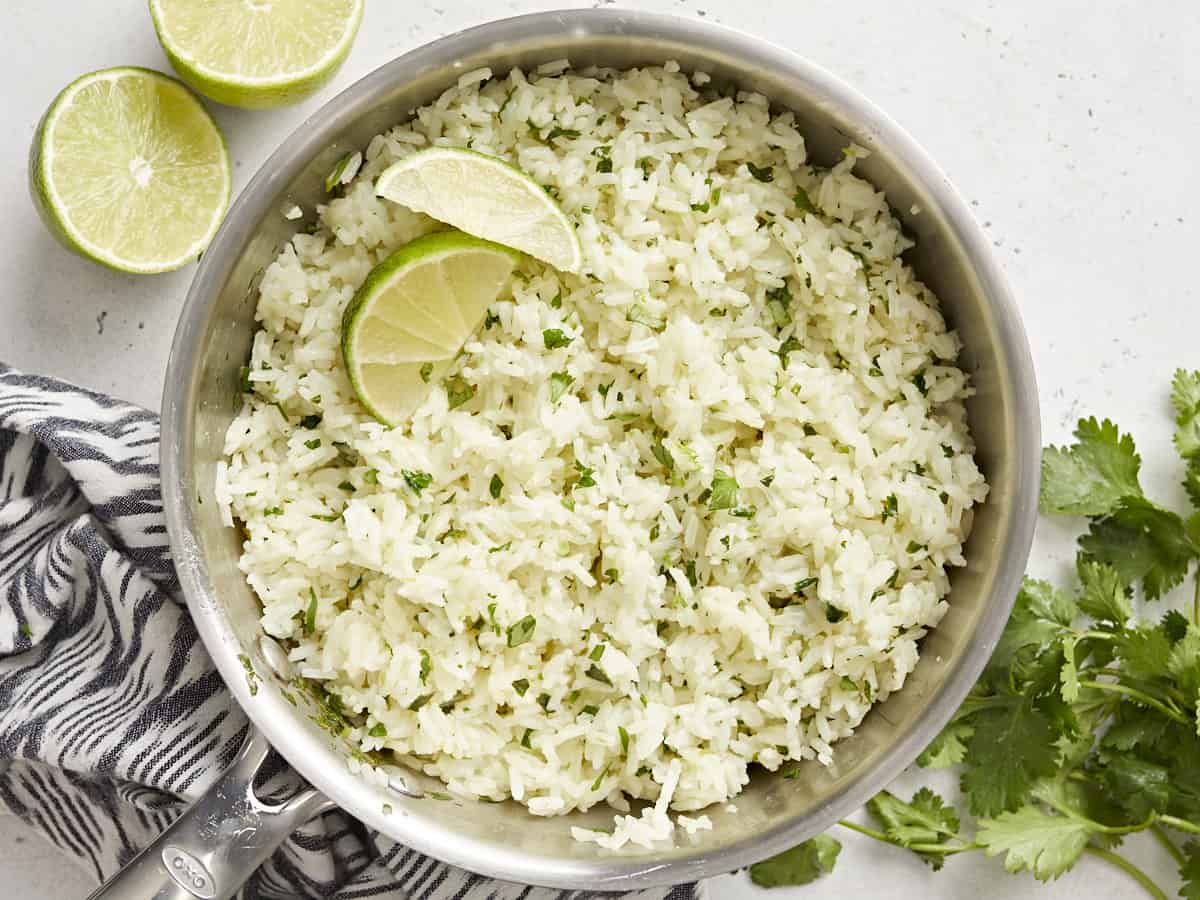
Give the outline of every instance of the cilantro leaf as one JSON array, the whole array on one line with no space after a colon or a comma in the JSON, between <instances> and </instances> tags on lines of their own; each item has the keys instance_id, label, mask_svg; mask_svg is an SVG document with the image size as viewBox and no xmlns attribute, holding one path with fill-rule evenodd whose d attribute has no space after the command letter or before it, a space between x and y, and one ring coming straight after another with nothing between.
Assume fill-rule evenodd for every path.
<instances>
[{"instance_id":1,"label":"cilantro leaf","mask_svg":"<svg viewBox=\"0 0 1200 900\"><path fill-rule=\"evenodd\" d=\"M1017 808L1026 798L1038 779L1052 776L1057 770L1058 752L1054 745L1057 735L1052 721L1026 698L1012 697L1008 703L981 710L975 717L975 730L968 743L961 786L968 799L971 811L977 816L993 816Z\"/></svg>"},{"instance_id":2,"label":"cilantro leaf","mask_svg":"<svg viewBox=\"0 0 1200 900\"><path fill-rule=\"evenodd\" d=\"M1154 711L1126 705L1120 711L1120 719L1110 727L1101 740L1101 747L1123 751L1127 751L1137 747L1149 749L1157 744L1167 730L1170 722Z\"/></svg>"},{"instance_id":3,"label":"cilantro leaf","mask_svg":"<svg viewBox=\"0 0 1200 900\"><path fill-rule=\"evenodd\" d=\"M974 732L973 726L965 721L956 721L952 720L922 752L917 760L918 766L935 769L947 768L963 762L967 749L966 743Z\"/></svg>"},{"instance_id":4,"label":"cilantro leaf","mask_svg":"<svg viewBox=\"0 0 1200 900\"><path fill-rule=\"evenodd\" d=\"M1144 624L1125 631L1117 635L1113 642L1122 664L1122 669L1125 675L1141 679L1150 679L1167 677L1167 664L1171 651L1171 643L1165 631L1158 627Z\"/></svg>"},{"instance_id":5,"label":"cilantro leaf","mask_svg":"<svg viewBox=\"0 0 1200 900\"><path fill-rule=\"evenodd\" d=\"M560 329L543 329L543 341L545 349L550 350L567 346L571 343L572 337L566 334Z\"/></svg>"},{"instance_id":6,"label":"cilantro leaf","mask_svg":"<svg viewBox=\"0 0 1200 900\"><path fill-rule=\"evenodd\" d=\"M1132 607L1127 586L1123 583L1116 569L1109 564L1081 558L1076 566L1082 585L1082 590L1078 597L1078 606L1083 613L1098 621L1110 623L1120 628L1124 627L1132 615Z\"/></svg>"},{"instance_id":7,"label":"cilantro leaf","mask_svg":"<svg viewBox=\"0 0 1200 900\"><path fill-rule=\"evenodd\" d=\"M1183 485L1193 505L1200 506L1200 457L1189 460L1185 473ZM1198 529L1190 528L1190 532L1195 536Z\"/></svg>"},{"instance_id":8,"label":"cilantro leaf","mask_svg":"<svg viewBox=\"0 0 1200 900\"><path fill-rule=\"evenodd\" d=\"M1062 650L1064 659L1060 668L1061 694L1062 699L1068 703L1073 703L1078 700L1081 688L1076 655L1077 648L1080 638L1076 635L1070 635L1063 640Z\"/></svg>"},{"instance_id":9,"label":"cilantro leaf","mask_svg":"<svg viewBox=\"0 0 1200 900\"><path fill-rule=\"evenodd\" d=\"M1129 753L1105 752L1100 757L1102 765L1097 771L1110 799L1136 822L1144 821L1153 813L1167 811L1171 798L1171 775L1167 768Z\"/></svg>"},{"instance_id":10,"label":"cilantro leaf","mask_svg":"<svg viewBox=\"0 0 1200 900\"><path fill-rule=\"evenodd\" d=\"M792 335L782 342L777 352L782 367L785 371L788 366L788 360L790 353L802 349L801 343Z\"/></svg>"},{"instance_id":11,"label":"cilantro leaf","mask_svg":"<svg viewBox=\"0 0 1200 900\"><path fill-rule=\"evenodd\" d=\"M1180 455L1187 463L1183 484L1193 504L1200 507L1200 372L1190 372L1180 369L1175 372L1172 383L1171 400L1176 412L1174 443Z\"/></svg>"},{"instance_id":12,"label":"cilantro leaf","mask_svg":"<svg viewBox=\"0 0 1200 900\"><path fill-rule=\"evenodd\" d=\"M611 145L601 145L592 149L591 154L599 160L608 162L608 167L605 169L600 169L598 164L598 170L612 172L611 155Z\"/></svg>"},{"instance_id":13,"label":"cilantro leaf","mask_svg":"<svg viewBox=\"0 0 1200 900\"><path fill-rule=\"evenodd\" d=\"M801 213L817 213L816 208L807 192L801 188L797 188L793 200L794 203Z\"/></svg>"},{"instance_id":14,"label":"cilantro leaf","mask_svg":"<svg viewBox=\"0 0 1200 900\"><path fill-rule=\"evenodd\" d=\"M524 643L531 639L536 628L536 619L531 615L527 615L507 628L507 646L511 648Z\"/></svg>"},{"instance_id":15,"label":"cilantro leaf","mask_svg":"<svg viewBox=\"0 0 1200 900\"><path fill-rule=\"evenodd\" d=\"M1188 372L1183 369L1176 369L1172 379L1170 399L1178 417L1193 415L1200 411L1200 372Z\"/></svg>"},{"instance_id":16,"label":"cilantro leaf","mask_svg":"<svg viewBox=\"0 0 1200 900\"><path fill-rule=\"evenodd\" d=\"M1060 642L1052 644L1039 653L1032 653L1028 650L1022 651L1013 663L1011 675L1021 696L1031 703L1033 708L1047 717L1057 734L1072 735L1077 733L1079 725L1078 718L1072 706L1064 697L1064 674L1067 682L1071 680L1070 670L1074 668L1073 661L1069 664L1067 654L1068 644L1076 643L1077 634L1069 631ZM1073 687L1077 696L1081 685L1075 683Z\"/></svg>"},{"instance_id":17,"label":"cilantro leaf","mask_svg":"<svg viewBox=\"0 0 1200 900\"><path fill-rule=\"evenodd\" d=\"M407 470L402 470L402 475L407 485L419 496L423 490L429 487L432 483L433 478L431 474L426 472Z\"/></svg>"},{"instance_id":18,"label":"cilantro leaf","mask_svg":"<svg viewBox=\"0 0 1200 900\"><path fill-rule=\"evenodd\" d=\"M1196 701L1200 696L1200 630L1189 627L1183 637L1175 641L1167 661L1167 671L1174 687L1186 697L1190 698L1188 702L1194 706Z\"/></svg>"},{"instance_id":19,"label":"cilantro leaf","mask_svg":"<svg viewBox=\"0 0 1200 900\"><path fill-rule=\"evenodd\" d=\"M550 377L550 399L552 403L558 400L574 381L574 377L565 372L554 372Z\"/></svg>"},{"instance_id":20,"label":"cilantro leaf","mask_svg":"<svg viewBox=\"0 0 1200 900\"><path fill-rule=\"evenodd\" d=\"M314 589L310 588L309 592L310 596L310 601L305 612L302 624L302 631L305 636L310 635L315 631L315 625L317 610L317 598Z\"/></svg>"},{"instance_id":21,"label":"cilantro leaf","mask_svg":"<svg viewBox=\"0 0 1200 900\"><path fill-rule=\"evenodd\" d=\"M749 870L752 883L765 888L808 884L832 871L841 848L841 843L827 835L822 834L767 860L752 865Z\"/></svg>"},{"instance_id":22,"label":"cilantro leaf","mask_svg":"<svg viewBox=\"0 0 1200 900\"><path fill-rule=\"evenodd\" d=\"M717 468L714 472L708 506L711 511L730 509L737 505L737 492L739 486L734 476Z\"/></svg>"},{"instance_id":23,"label":"cilantro leaf","mask_svg":"<svg viewBox=\"0 0 1200 900\"><path fill-rule=\"evenodd\" d=\"M1116 425L1107 419L1099 423L1094 417L1080 420L1075 432L1077 442L1068 448L1048 447L1043 454L1040 505L1042 512L1052 514L1097 516L1111 513L1124 497L1140 497L1142 493L1138 478L1140 463L1132 437L1120 434Z\"/></svg>"},{"instance_id":24,"label":"cilantro leaf","mask_svg":"<svg viewBox=\"0 0 1200 900\"><path fill-rule=\"evenodd\" d=\"M1200 771L1194 761L1200 757L1200 740L1193 725L1184 726L1172 723L1165 732L1160 744L1161 756L1159 761L1169 765L1171 773L1172 799L1170 811L1173 815L1195 822L1200 821Z\"/></svg>"},{"instance_id":25,"label":"cilantro leaf","mask_svg":"<svg viewBox=\"0 0 1200 900\"><path fill-rule=\"evenodd\" d=\"M443 382L447 394L448 408L452 410L462 405L471 399L476 394L476 387L468 382L460 376L456 376Z\"/></svg>"},{"instance_id":26,"label":"cilantro leaf","mask_svg":"<svg viewBox=\"0 0 1200 900\"><path fill-rule=\"evenodd\" d=\"M747 167L750 173L756 180L766 183L772 182L774 177L773 166L767 166L760 167L748 162Z\"/></svg>"},{"instance_id":27,"label":"cilantro leaf","mask_svg":"<svg viewBox=\"0 0 1200 900\"><path fill-rule=\"evenodd\" d=\"M612 687L613 682L606 672L599 666L595 664L589 666L585 673L587 677Z\"/></svg>"},{"instance_id":28,"label":"cilantro leaf","mask_svg":"<svg viewBox=\"0 0 1200 900\"><path fill-rule=\"evenodd\" d=\"M1005 812L994 818L980 820L976 838L990 857L1005 853L1005 869L1011 873L1028 870L1040 881L1046 881L1059 876L1072 867L1084 850L1095 829L1086 819L1052 814L1035 805L1028 805L1011 812Z\"/></svg>"},{"instance_id":29,"label":"cilantro leaf","mask_svg":"<svg viewBox=\"0 0 1200 900\"><path fill-rule=\"evenodd\" d=\"M580 461L576 460L574 466L578 475L577 487L591 487L596 485L594 478L594 470L590 467L583 465Z\"/></svg>"},{"instance_id":30,"label":"cilantro leaf","mask_svg":"<svg viewBox=\"0 0 1200 900\"><path fill-rule=\"evenodd\" d=\"M868 800L867 809L882 826L890 839L901 846L910 848L915 844L940 844L947 838L957 838L960 823L956 811L928 788L921 788L907 803L888 791L883 791ZM937 871L944 863L944 854L930 851L915 851Z\"/></svg>"},{"instance_id":31,"label":"cilantro leaf","mask_svg":"<svg viewBox=\"0 0 1200 900\"><path fill-rule=\"evenodd\" d=\"M654 458L669 472L673 472L675 465L673 456L663 443L661 437L657 437L651 447L651 451Z\"/></svg>"},{"instance_id":32,"label":"cilantro leaf","mask_svg":"<svg viewBox=\"0 0 1200 900\"><path fill-rule=\"evenodd\" d=\"M1171 402L1176 412L1176 429L1174 437L1175 446L1180 454L1187 461L1200 453L1200 372L1188 372L1179 368L1174 374L1171 392Z\"/></svg>"},{"instance_id":33,"label":"cilantro leaf","mask_svg":"<svg viewBox=\"0 0 1200 900\"><path fill-rule=\"evenodd\" d=\"M1179 894L1186 900L1200 900L1200 842L1193 841L1183 846L1184 860L1180 867L1179 873L1184 882Z\"/></svg>"},{"instance_id":34,"label":"cilantro leaf","mask_svg":"<svg viewBox=\"0 0 1200 900\"><path fill-rule=\"evenodd\" d=\"M1176 644L1188 636L1190 626L1187 617L1177 610L1172 609L1167 611L1163 616L1159 626L1172 644Z\"/></svg>"},{"instance_id":35,"label":"cilantro leaf","mask_svg":"<svg viewBox=\"0 0 1200 900\"><path fill-rule=\"evenodd\" d=\"M998 644L991 663L992 668L1009 665L1015 653L1023 647L1032 646L1045 646L1057 639L1063 630L1070 627L1075 616L1075 607L1070 598L1045 581L1025 578L1017 597L1012 614Z\"/></svg>"},{"instance_id":36,"label":"cilantro leaf","mask_svg":"<svg viewBox=\"0 0 1200 900\"><path fill-rule=\"evenodd\" d=\"M1089 533L1080 538L1080 547L1088 557L1111 564L1125 583L1131 584L1141 579L1147 600L1157 599L1182 581L1197 550L1182 520L1177 514L1160 508L1140 496L1128 496L1118 502L1109 515L1092 522Z\"/></svg>"}]
</instances>

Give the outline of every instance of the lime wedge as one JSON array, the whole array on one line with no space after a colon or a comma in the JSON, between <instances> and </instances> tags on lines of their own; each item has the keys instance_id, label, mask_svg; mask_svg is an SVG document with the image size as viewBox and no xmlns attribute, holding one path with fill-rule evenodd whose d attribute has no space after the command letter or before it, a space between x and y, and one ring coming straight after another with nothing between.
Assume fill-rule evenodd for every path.
<instances>
[{"instance_id":1,"label":"lime wedge","mask_svg":"<svg viewBox=\"0 0 1200 900\"><path fill-rule=\"evenodd\" d=\"M150 12L160 41L173 67L185 81L209 98L228 105L252 109L269 108L298 102L316 91L330 79L346 57L356 35L363 12L364 0L150 0Z\"/></svg>"},{"instance_id":2,"label":"lime wedge","mask_svg":"<svg viewBox=\"0 0 1200 900\"><path fill-rule=\"evenodd\" d=\"M359 400L373 417L390 426L399 423L424 400L432 386L437 383L508 281L521 255L509 248L454 231L426 235L400 248L371 271L343 313L342 349L350 381Z\"/></svg>"},{"instance_id":3,"label":"lime wedge","mask_svg":"<svg viewBox=\"0 0 1200 900\"><path fill-rule=\"evenodd\" d=\"M71 250L111 268L134 273L155 273L176 269L197 257L211 241L228 207L232 171L222 134L200 101L185 85L160 73L138 68L115 68L86 74L64 89L48 108L34 136L29 165L30 190L40 214L54 235Z\"/></svg>"},{"instance_id":4,"label":"lime wedge","mask_svg":"<svg viewBox=\"0 0 1200 900\"><path fill-rule=\"evenodd\" d=\"M571 222L547 191L526 174L502 160L467 149L435 147L413 153L391 165L377 178L376 195L423 213L473 235L518 249L565 272L578 272L582 264L582 248Z\"/></svg>"}]
</instances>

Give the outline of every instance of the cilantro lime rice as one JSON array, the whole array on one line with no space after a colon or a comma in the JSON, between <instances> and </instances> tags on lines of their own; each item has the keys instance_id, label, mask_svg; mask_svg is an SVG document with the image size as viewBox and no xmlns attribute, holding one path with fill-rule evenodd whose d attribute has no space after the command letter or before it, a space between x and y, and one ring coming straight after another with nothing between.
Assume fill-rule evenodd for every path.
<instances>
[{"instance_id":1,"label":"cilantro lime rice","mask_svg":"<svg viewBox=\"0 0 1200 900\"><path fill-rule=\"evenodd\" d=\"M537 815L561 814L607 801L616 810L612 833L573 829L578 838L613 848L670 839L676 822L667 813L696 811L736 796L754 763L774 771L796 759L828 761L872 706L902 686L918 659L918 641L946 612L947 568L961 564L973 506L984 499L962 403L971 390L935 298L898 256L909 246L883 195L852 172L859 152L850 148L833 170L806 163L805 143L789 113L773 115L762 96L746 93L722 97L699 75L666 68L572 72L564 64L494 80L485 69L462 81L365 148L360 172L321 208L315 234L297 234L263 276L245 403L227 437L217 495L247 531L241 567L263 603L262 629L288 646L301 675L319 681L359 723L351 738L444 780L457 796L516 799ZM374 196L373 179L396 159L433 144L468 147L512 162L546 187L575 225L585 251L583 274L567 276L528 258L445 377L408 422L391 430L373 420L355 400L339 351L341 313L372 267L416 236L443 226ZM710 826L704 815L674 817L688 831Z\"/></svg>"}]
</instances>

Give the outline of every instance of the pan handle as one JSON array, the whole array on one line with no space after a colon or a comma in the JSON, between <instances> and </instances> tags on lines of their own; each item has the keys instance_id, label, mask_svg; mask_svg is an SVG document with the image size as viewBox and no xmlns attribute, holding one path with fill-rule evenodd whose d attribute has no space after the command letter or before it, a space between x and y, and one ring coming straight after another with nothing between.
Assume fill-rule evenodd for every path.
<instances>
[{"instance_id":1,"label":"pan handle","mask_svg":"<svg viewBox=\"0 0 1200 900\"><path fill-rule=\"evenodd\" d=\"M233 896L255 869L263 863L291 833L313 817L334 807L334 803L310 786L279 804L264 803L254 794L254 780L271 748L262 734L252 728L234 763L215 784L123 869L91 895L87 900L223 900Z\"/></svg>"}]
</instances>

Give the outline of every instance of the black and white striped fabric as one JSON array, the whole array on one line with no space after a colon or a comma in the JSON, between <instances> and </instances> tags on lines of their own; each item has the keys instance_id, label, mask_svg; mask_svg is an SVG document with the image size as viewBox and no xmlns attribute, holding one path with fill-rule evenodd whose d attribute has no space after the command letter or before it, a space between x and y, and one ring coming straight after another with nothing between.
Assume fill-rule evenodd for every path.
<instances>
[{"instance_id":1,"label":"black and white striped fabric","mask_svg":"<svg viewBox=\"0 0 1200 900\"><path fill-rule=\"evenodd\" d=\"M0 802L102 880L115 872L158 833L231 762L247 731L247 719L228 695L179 599L165 535L158 477L158 420L149 412L51 379L24 375L0 363ZM490 881L447 866L397 845L336 811L314 820L289 840L243 889L243 898L358 898L386 896L431 900L582 900L593 892L563 892ZM689 885L625 895L640 900L700 900L702 889Z\"/></svg>"}]
</instances>

